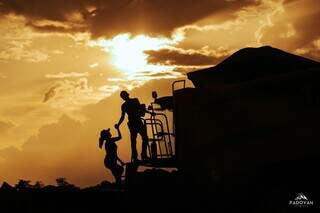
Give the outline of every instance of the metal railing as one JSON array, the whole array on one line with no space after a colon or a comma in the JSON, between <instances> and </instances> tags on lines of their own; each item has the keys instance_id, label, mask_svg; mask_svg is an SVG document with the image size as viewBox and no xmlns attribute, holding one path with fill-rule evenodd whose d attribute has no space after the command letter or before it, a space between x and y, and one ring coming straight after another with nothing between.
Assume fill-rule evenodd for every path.
<instances>
[{"instance_id":1,"label":"metal railing","mask_svg":"<svg viewBox=\"0 0 320 213\"><path fill-rule=\"evenodd\" d=\"M151 112L150 118L143 119L145 125L147 130L148 136L148 149L149 155L152 160L169 159L175 157L175 151L173 147L174 139L175 135L174 112L175 112L174 101L173 102L172 122L173 121L170 131L169 120L167 114L159 111L163 111L163 109L156 107L157 103L152 102L148 108ZM174 98L174 92L178 83L182 83L182 88L185 88L186 84L186 80L179 80L172 83L172 95Z\"/></svg>"},{"instance_id":2,"label":"metal railing","mask_svg":"<svg viewBox=\"0 0 320 213\"><path fill-rule=\"evenodd\" d=\"M173 116L172 121L173 125L172 123L173 131L173 135L175 135L175 110L176 112L174 97L175 86L179 83L183 83L183 90L186 86L186 80L176 80L178 81L174 81L172 84L172 89L173 105Z\"/></svg>"}]
</instances>

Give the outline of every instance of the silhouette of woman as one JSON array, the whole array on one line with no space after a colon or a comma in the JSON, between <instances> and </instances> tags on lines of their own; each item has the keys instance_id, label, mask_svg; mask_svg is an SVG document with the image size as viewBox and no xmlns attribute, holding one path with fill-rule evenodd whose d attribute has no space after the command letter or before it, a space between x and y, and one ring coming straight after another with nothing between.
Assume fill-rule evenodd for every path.
<instances>
[{"instance_id":1,"label":"silhouette of woman","mask_svg":"<svg viewBox=\"0 0 320 213\"><path fill-rule=\"evenodd\" d=\"M112 137L111 132L110 134L110 129L105 130L105 129L100 132L99 145L101 149L105 141L105 143L106 157L105 155L104 163L105 167L111 170L112 173L115 178L117 184L121 184L121 176L124 170L123 165L125 164L118 158L117 153L117 147L116 142L122 139L121 134L121 133L118 127L116 127L118 133L118 137ZM118 160L119 161L121 165L118 164Z\"/></svg>"}]
</instances>

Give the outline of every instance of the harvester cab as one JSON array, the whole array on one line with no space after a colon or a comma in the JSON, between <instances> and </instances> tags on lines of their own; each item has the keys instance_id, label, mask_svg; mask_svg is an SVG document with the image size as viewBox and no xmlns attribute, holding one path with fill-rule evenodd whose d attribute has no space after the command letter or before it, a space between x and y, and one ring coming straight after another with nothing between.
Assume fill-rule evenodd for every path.
<instances>
[{"instance_id":1,"label":"harvester cab","mask_svg":"<svg viewBox=\"0 0 320 213\"><path fill-rule=\"evenodd\" d=\"M140 166L155 168L177 168L177 165L175 151L174 109L173 95L176 89L184 89L186 84L185 80L180 80L172 83L172 96L159 97L156 91L152 91L153 102L151 102L147 109L151 114L148 118L144 118L143 121L146 127L148 135L148 160L128 163L126 167L126 180L134 174L131 173L136 173Z\"/></svg>"}]
</instances>

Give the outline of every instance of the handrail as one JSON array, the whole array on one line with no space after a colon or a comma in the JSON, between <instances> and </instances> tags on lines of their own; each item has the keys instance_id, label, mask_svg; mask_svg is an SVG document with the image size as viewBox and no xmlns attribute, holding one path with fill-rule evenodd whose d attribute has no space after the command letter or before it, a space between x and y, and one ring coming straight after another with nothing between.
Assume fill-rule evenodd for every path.
<instances>
[{"instance_id":1,"label":"handrail","mask_svg":"<svg viewBox=\"0 0 320 213\"><path fill-rule=\"evenodd\" d=\"M145 124L147 125L151 125L153 138L149 140L153 141L151 142L157 142L155 141L161 142L159 141L164 141L165 149L168 156L170 156L171 152L169 155L167 144L167 141L165 135L160 136L157 126L160 127L161 132L164 132L163 123L160 119L153 118L156 116L151 116L151 118L149 119L145 119ZM158 144L160 155L158 156L166 156L162 154L161 144L159 142ZM171 140L170 138L168 144L170 145L168 146L171 146ZM170 147L170 152L173 149Z\"/></svg>"},{"instance_id":2,"label":"handrail","mask_svg":"<svg viewBox=\"0 0 320 213\"><path fill-rule=\"evenodd\" d=\"M165 156L172 157L173 155L172 142L171 136L173 135L170 131L169 122L166 114L162 113L154 113L150 118L146 119L144 119L145 125L150 125L151 127L152 133L152 137L153 139L149 141L162 141L164 142L165 150L167 154L162 154L162 150L161 145L162 144L158 143L160 155L157 156ZM160 116L164 118L164 119L155 118L157 117L155 116ZM165 123L162 122L164 121Z\"/></svg>"},{"instance_id":3,"label":"handrail","mask_svg":"<svg viewBox=\"0 0 320 213\"><path fill-rule=\"evenodd\" d=\"M173 155L172 144L172 143L170 135L175 136L174 135L174 133L170 133L170 131L168 119L166 114L162 113L156 113L156 115L160 115L164 117L165 119L165 121L167 129L167 133L170 134L168 137L168 141L169 139L168 143L170 151L170 154Z\"/></svg>"},{"instance_id":4,"label":"handrail","mask_svg":"<svg viewBox=\"0 0 320 213\"><path fill-rule=\"evenodd\" d=\"M175 86L178 82L179 83L183 82L183 89L185 88L186 84L186 80L176 80L178 81L174 81L172 84L172 89L173 105L173 119L172 117L173 126L172 124L173 130L173 135L175 135L175 109L176 111L174 96Z\"/></svg>"},{"instance_id":5,"label":"handrail","mask_svg":"<svg viewBox=\"0 0 320 213\"><path fill-rule=\"evenodd\" d=\"M182 81L183 85L183 88L185 88L186 82L186 80L182 79L184 80L178 80L173 82L172 85L172 96L175 90L175 86L177 83L181 83Z\"/></svg>"}]
</instances>

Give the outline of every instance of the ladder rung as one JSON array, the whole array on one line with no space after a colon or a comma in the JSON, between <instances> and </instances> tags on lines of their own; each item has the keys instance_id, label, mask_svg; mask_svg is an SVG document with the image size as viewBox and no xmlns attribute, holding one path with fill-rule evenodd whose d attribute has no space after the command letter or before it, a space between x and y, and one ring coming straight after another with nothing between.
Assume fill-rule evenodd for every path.
<instances>
[{"instance_id":1,"label":"ladder rung","mask_svg":"<svg viewBox=\"0 0 320 213\"><path fill-rule=\"evenodd\" d=\"M163 141L163 139L157 139L149 138L149 141L156 141L154 142L159 141Z\"/></svg>"},{"instance_id":2,"label":"ladder rung","mask_svg":"<svg viewBox=\"0 0 320 213\"><path fill-rule=\"evenodd\" d=\"M174 134L172 133L162 132L157 133L159 134L154 134L158 136L170 135L174 136Z\"/></svg>"}]
</instances>

